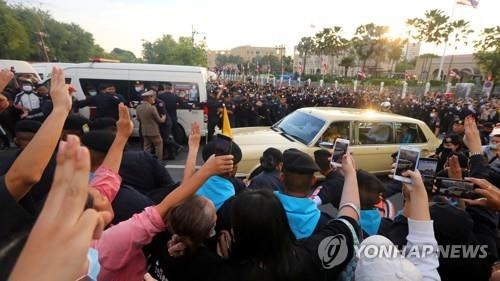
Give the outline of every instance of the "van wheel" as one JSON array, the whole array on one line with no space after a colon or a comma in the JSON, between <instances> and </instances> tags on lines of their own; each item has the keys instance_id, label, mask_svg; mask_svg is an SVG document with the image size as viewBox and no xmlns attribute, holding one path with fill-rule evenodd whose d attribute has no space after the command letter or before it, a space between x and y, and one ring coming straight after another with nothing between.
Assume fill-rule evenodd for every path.
<instances>
[{"instance_id":1,"label":"van wheel","mask_svg":"<svg viewBox=\"0 0 500 281\"><path fill-rule=\"evenodd\" d=\"M185 131L183 127L179 124L176 124L178 125L174 127L173 135L176 142L180 144L185 144L187 143Z\"/></svg>"}]
</instances>

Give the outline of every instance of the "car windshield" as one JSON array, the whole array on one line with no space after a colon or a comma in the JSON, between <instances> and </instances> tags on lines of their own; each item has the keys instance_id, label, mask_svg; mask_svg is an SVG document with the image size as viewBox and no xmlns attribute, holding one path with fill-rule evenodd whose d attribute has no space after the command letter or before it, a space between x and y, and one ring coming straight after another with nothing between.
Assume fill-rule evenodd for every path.
<instances>
[{"instance_id":1,"label":"car windshield","mask_svg":"<svg viewBox=\"0 0 500 281\"><path fill-rule=\"evenodd\" d=\"M277 128L286 134L296 139L306 145L310 143L317 135L318 133L324 125L325 121L313 116L299 111L295 111L287 116L279 122L272 127Z\"/></svg>"}]
</instances>

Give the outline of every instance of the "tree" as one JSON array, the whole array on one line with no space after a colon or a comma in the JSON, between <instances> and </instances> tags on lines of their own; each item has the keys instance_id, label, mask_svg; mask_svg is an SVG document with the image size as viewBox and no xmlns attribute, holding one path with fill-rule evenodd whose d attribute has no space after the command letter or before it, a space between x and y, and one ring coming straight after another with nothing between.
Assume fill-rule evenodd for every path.
<instances>
[{"instance_id":1,"label":"tree","mask_svg":"<svg viewBox=\"0 0 500 281\"><path fill-rule=\"evenodd\" d=\"M466 43L469 35L473 32L469 27L469 22L462 20L450 21L449 16L445 15L443 11L436 9L425 12L424 18L413 18L407 20L407 24L418 32L412 37L422 42L433 43L437 45L448 44L450 37L453 37L452 43L456 45L461 42ZM438 78L441 79L441 71L438 75Z\"/></svg>"},{"instance_id":2,"label":"tree","mask_svg":"<svg viewBox=\"0 0 500 281\"><path fill-rule=\"evenodd\" d=\"M110 53L111 57L120 61L121 62L126 62L133 63L138 62L138 60L133 52L126 50L118 48L114 48Z\"/></svg>"},{"instance_id":3,"label":"tree","mask_svg":"<svg viewBox=\"0 0 500 281\"><path fill-rule=\"evenodd\" d=\"M387 56L390 61L390 77L392 77L393 67L394 69L394 64L400 60L403 52L402 48L405 43L407 43L407 40L404 40L400 38L395 38L397 39L391 40L388 43L388 52Z\"/></svg>"},{"instance_id":4,"label":"tree","mask_svg":"<svg viewBox=\"0 0 500 281\"><path fill-rule=\"evenodd\" d=\"M28 54L30 51L30 44L28 34L23 26L12 14L9 7L2 1L0 1L0 26L3 26L0 30L0 42L3 42L0 45L0 53L4 59L19 59L24 60L28 58Z\"/></svg>"},{"instance_id":5,"label":"tree","mask_svg":"<svg viewBox=\"0 0 500 281\"><path fill-rule=\"evenodd\" d=\"M348 40L342 37L340 34L342 31L342 27L336 26L332 28L325 28L321 31L316 34L314 38L316 48L315 48L318 55L323 56L321 55L333 56L334 61L333 63L335 66L335 58L343 51L347 48L348 44Z\"/></svg>"},{"instance_id":6,"label":"tree","mask_svg":"<svg viewBox=\"0 0 500 281\"><path fill-rule=\"evenodd\" d=\"M170 35L164 35L154 42L144 41L143 44L143 56L149 63L164 64L189 65L206 66L208 63L206 46L203 43L195 45L191 37L180 37L178 42Z\"/></svg>"},{"instance_id":7,"label":"tree","mask_svg":"<svg viewBox=\"0 0 500 281\"><path fill-rule=\"evenodd\" d=\"M355 66L355 58L351 56L345 56L347 57L343 57L339 65L343 67L344 67L344 77L347 77L348 71L349 68Z\"/></svg>"},{"instance_id":8,"label":"tree","mask_svg":"<svg viewBox=\"0 0 500 281\"><path fill-rule=\"evenodd\" d=\"M365 71L366 65L367 60L371 58L375 60L377 66L379 61L384 60L387 52L386 44L386 40L384 36L387 32L389 28L386 26L378 26L372 23L368 24L359 26L356 30L355 35L352 41L353 48L360 61L362 61L362 70Z\"/></svg>"},{"instance_id":9,"label":"tree","mask_svg":"<svg viewBox=\"0 0 500 281\"><path fill-rule=\"evenodd\" d=\"M303 61L302 65L303 71L301 72L305 73L306 67L306 59L309 54L315 49L315 45L314 40L310 37L302 37L297 47L297 50L299 53L301 57L302 55Z\"/></svg>"},{"instance_id":10,"label":"tree","mask_svg":"<svg viewBox=\"0 0 500 281\"><path fill-rule=\"evenodd\" d=\"M223 67L226 65L232 64L233 65L240 65L244 63L243 57L234 55L228 54L230 55L224 54L218 54L215 60L216 62L217 67Z\"/></svg>"},{"instance_id":11,"label":"tree","mask_svg":"<svg viewBox=\"0 0 500 281\"><path fill-rule=\"evenodd\" d=\"M485 72L489 74L493 75L495 81L497 81L500 74L500 26L495 26L497 27L486 28L481 32L480 39L474 42L474 46L476 50L474 56L478 63Z\"/></svg>"}]
</instances>

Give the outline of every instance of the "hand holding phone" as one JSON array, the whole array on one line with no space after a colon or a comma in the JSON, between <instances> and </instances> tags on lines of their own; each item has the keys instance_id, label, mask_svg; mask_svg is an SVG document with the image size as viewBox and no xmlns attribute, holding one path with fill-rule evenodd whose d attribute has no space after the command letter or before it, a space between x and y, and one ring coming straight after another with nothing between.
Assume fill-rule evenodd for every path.
<instances>
[{"instance_id":1,"label":"hand holding phone","mask_svg":"<svg viewBox=\"0 0 500 281\"><path fill-rule=\"evenodd\" d=\"M342 167L342 158L348 151L349 144L349 140L338 138L337 138L333 147L333 149L331 161L331 165L337 167Z\"/></svg>"},{"instance_id":2,"label":"hand holding phone","mask_svg":"<svg viewBox=\"0 0 500 281\"><path fill-rule=\"evenodd\" d=\"M420 172L422 177L425 178L434 178L436 175L436 171L438 163L438 159L432 158L420 158L418 162L418 164L417 168Z\"/></svg>"},{"instance_id":3,"label":"hand holding phone","mask_svg":"<svg viewBox=\"0 0 500 281\"><path fill-rule=\"evenodd\" d=\"M401 146L398 153L396 164L396 168L394 172L393 178L396 180L407 183L412 183L411 178L403 176L403 172L408 170L415 171L418 165L420 153L420 149L416 147L405 146Z\"/></svg>"},{"instance_id":4,"label":"hand holding phone","mask_svg":"<svg viewBox=\"0 0 500 281\"><path fill-rule=\"evenodd\" d=\"M482 197L482 196L474 192L474 184L469 181L461 179L441 178L436 178L435 184L438 189L437 193L443 196L459 198L468 199L477 199Z\"/></svg>"}]
</instances>

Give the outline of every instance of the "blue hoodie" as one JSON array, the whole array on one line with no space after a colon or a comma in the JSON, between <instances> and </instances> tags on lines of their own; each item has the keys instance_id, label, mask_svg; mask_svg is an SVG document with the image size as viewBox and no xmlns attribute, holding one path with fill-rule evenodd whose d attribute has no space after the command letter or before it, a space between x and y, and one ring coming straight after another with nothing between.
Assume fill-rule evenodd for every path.
<instances>
[{"instance_id":1,"label":"blue hoodie","mask_svg":"<svg viewBox=\"0 0 500 281\"><path fill-rule=\"evenodd\" d=\"M205 182L201 187L196 193L197 195L205 197L212 201L215 206L216 210L217 210L223 205L226 200L235 195L235 190L233 184L229 180L219 176L213 176L206 180Z\"/></svg>"},{"instance_id":2,"label":"blue hoodie","mask_svg":"<svg viewBox=\"0 0 500 281\"><path fill-rule=\"evenodd\" d=\"M286 212L286 213L290 227L296 238L297 239L307 238L312 235L320 219L321 213L316 204L312 199L308 198L301 198L289 196L277 191L276 190L275 194L281 202Z\"/></svg>"}]
</instances>

